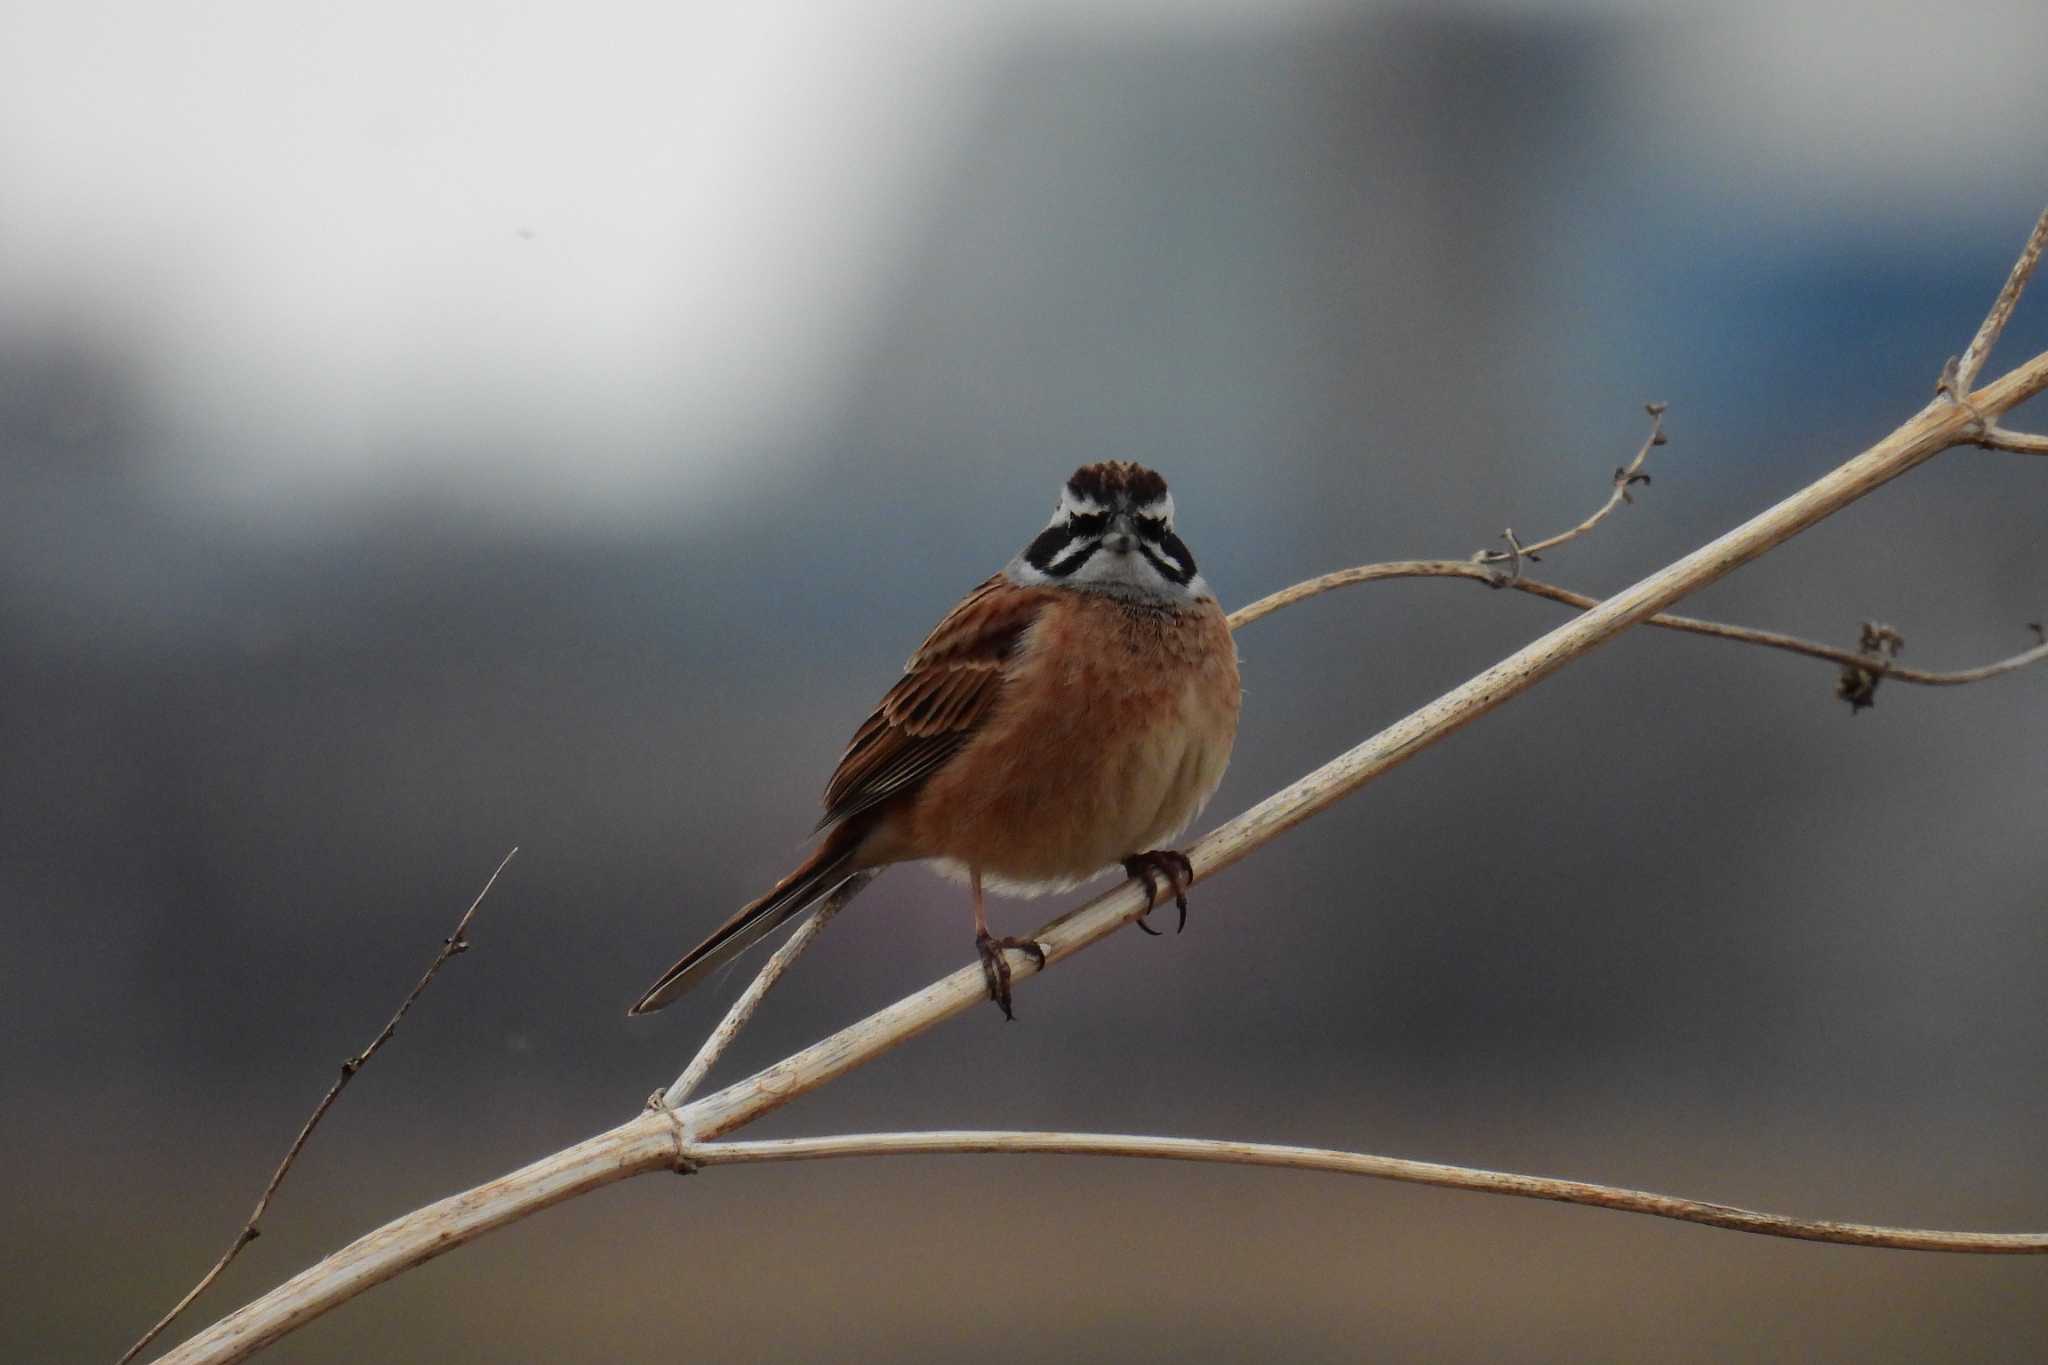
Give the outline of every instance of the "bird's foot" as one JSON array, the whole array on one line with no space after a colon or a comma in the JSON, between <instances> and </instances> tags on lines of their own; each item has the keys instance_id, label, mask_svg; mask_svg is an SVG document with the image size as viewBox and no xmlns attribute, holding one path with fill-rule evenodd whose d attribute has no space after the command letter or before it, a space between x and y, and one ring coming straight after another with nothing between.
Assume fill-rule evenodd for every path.
<instances>
[{"instance_id":1,"label":"bird's foot","mask_svg":"<svg viewBox=\"0 0 2048 1365\"><path fill-rule=\"evenodd\" d=\"M1186 892L1193 880L1192 864L1185 854L1175 850L1155 850L1136 854L1123 860L1121 865L1129 877L1143 882L1147 895L1147 908L1135 921L1141 930L1156 936L1161 932L1151 927L1148 921L1152 901L1156 899L1159 889L1155 877L1162 878L1170 888L1179 914L1177 933L1184 930L1187 918Z\"/></svg>"},{"instance_id":2,"label":"bird's foot","mask_svg":"<svg viewBox=\"0 0 2048 1365\"><path fill-rule=\"evenodd\" d=\"M1014 1021L1011 999L1012 970L1005 956L1005 950L1013 949L1023 952L1033 959L1038 968L1044 968L1046 960L1044 947L1033 939L1014 937L995 937L984 931L977 934L976 942L990 997L1001 1009L1007 1020Z\"/></svg>"}]
</instances>

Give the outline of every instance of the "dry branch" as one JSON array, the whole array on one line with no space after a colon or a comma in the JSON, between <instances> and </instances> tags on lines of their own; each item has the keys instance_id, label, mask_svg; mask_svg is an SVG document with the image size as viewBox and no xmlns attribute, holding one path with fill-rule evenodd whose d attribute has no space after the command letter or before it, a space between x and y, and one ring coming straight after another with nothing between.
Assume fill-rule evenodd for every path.
<instances>
[{"instance_id":1,"label":"dry branch","mask_svg":"<svg viewBox=\"0 0 2048 1365\"><path fill-rule=\"evenodd\" d=\"M1828 645L1786 634L1667 613L1656 613L1640 624L1786 651L1874 673L1880 677L1926 686L1953 686L1982 681L2048 658L2048 642L1982 666L1946 672L1911 668L1867 652ZM1233 612L1228 620L1235 631L1277 610L1340 588L1378 581L1415 578L1461 578L1510 589L1586 611L1600 605L1601 599L1537 580L1507 577L1471 561L1414 560L1377 563L1336 571L1288 587Z\"/></svg>"},{"instance_id":2,"label":"dry branch","mask_svg":"<svg viewBox=\"0 0 2048 1365\"><path fill-rule=\"evenodd\" d=\"M1317 1148L1203 1139L1029 1131L940 1131L845 1135L835 1137L708 1143L689 1147L684 1155L693 1167L853 1157L961 1153L1050 1154L1159 1159L1331 1172L1476 1192L1571 1203L1789 1239L1895 1249L1986 1254L2048 1254L2048 1233L1984 1233L1916 1229L1799 1218L1625 1188L1558 1178L1525 1175Z\"/></svg>"},{"instance_id":3,"label":"dry branch","mask_svg":"<svg viewBox=\"0 0 2048 1365\"><path fill-rule=\"evenodd\" d=\"M1985 363L2000 337L2048 242L2048 209L2043 210L1986 316L1962 356L1944 379L1950 397L1960 398L1970 393ZM1995 420L1996 413L1987 416Z\"/></svg>"},{"instance_id":4,"label":"dry branch","mask_svg":"<svg viewBox=\"0 0 2048 1365\"><path fill-rule=\"evenodd\" d=\"M674 1083L649 1098L649 1107L673 1111L693 1093L789 966L809 947L828 922L880 872L875 870L855 874L835 889L773 954Z\"/></svg>"},{"instance_id":5,"label":"dry branch","mask_svg":"<svg viewBox=\"0 0 2048 1365\"><path fill-rule=\"evenodd\" d=\"M2010 430L1991 424L1975 442L1982 447L2012 453L2039 455L2048 455L2048 436Z\"/></svg>"},{"instance_id":6,"label":"dry branch","mask_svg":"<svg viewBox=\"0 0 2048 1365\"><path fill-rule=\"evenodd\" d=\"M1661 423L1668 406L1660 401L1644 405L1651 420L1651 428L1631 462L1615 470L1610 493L1602 505L1575 527L1529 545L1522 545L1512 527L1505 528L1501 535L1508 547L1506 551L1482 550L1471 557L1474 564L1508 564L1510 581L1520 576L1522 560L1539 561L1541 553L1578 538L1592 531L1619 506L1633 500L1629 490L1637 484L1648 485L1652 476L1642 472L1642 467L1651 451L1668 443Z\"/></svg>"},{"instance_id":7,"label":"dry branch","mask_svg":"<svg viewBox=\"0 0 2048 1365\"><path fill-rule=\"evenodd\" d=\"M469 948L465 935L468 924L506 866L519 850L516 846L507 853L457 923L428 968L375 1038L362 1050L341 1064L337 1078L306 1120L235 1239L199 1282L122 1355L118 1365L127 1365L178 1318L226 1269L245 1247L260 1235L260 1220L315 1129L338 1098L342 1090L393 1035L399 1023L448 960Z\"/></svg>"},{"instance_id":8,"label":"dry branch","mask_svg":"<svg viewBox=\"0 0 2048 1365\"><path fill-rule=\"evenodd\" d=\"M894 1048L986 998L982 972L977 962L733 1085L677 1109L649 1112L507 1176L401 1217L335 1253L165 1356L183 1365L243 1358L360 1292L491 1230L582 1192L641 1173L716 1161L722 1148L703 1145ZM1946 391L1877 444L1723 536L1602 602L1219 827L1186 849L1198 879L1220 871L1602 644L1947 449L1976 442L2004 413L2048 387L2048 354L2041 354L1976 392ZM1149 898L1136 882L1126 882L1050 923L1037 934L1050 967L1115 931L1149 908ZM2048 235L2046 214L1967 354L1981 366ZM1588 1186L1584 1202L1600 1202L1614 1191ZM1384 1160L1337 1153L1329 1158L1369 1162ZM1979 1234L1905 1234L1926 1237L1973 1238ZM1038 970L1019 963L1019 981ZM1467 1172L1474 1189L1487 1173ZM1549 1197L1571 1198L1561 1183Z\"/></svg>"}]
</instances>

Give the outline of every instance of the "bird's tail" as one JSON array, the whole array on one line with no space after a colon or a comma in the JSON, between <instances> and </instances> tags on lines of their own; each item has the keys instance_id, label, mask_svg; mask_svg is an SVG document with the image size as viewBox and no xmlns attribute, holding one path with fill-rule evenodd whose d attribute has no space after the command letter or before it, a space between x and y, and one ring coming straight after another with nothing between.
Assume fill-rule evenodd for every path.
<instances>
[{"instance_id":1,"label":"bird's tail","mask_svg":"<svg viewBox=\"0 0 2048 1365\"><path fill-rule=\"evenodd\" d=\"M795 915L824 898L860 869L853 865L860 840L843 825L834 831L807 860L763 896L743 907L723 925L669 968L627 1013L634 1016L649 1014L673 1002L711 971L724 964Z\"/></svg>"}]
</instances>

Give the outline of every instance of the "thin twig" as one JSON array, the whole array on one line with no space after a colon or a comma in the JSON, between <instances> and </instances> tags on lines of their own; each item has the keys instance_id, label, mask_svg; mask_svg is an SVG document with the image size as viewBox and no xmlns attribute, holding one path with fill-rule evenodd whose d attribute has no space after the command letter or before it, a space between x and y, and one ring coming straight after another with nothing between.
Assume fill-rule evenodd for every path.
<instances>
[{"instance_id":1,"label":"thin twig","mask_svg":"<svg viewBox=\"0 0 2048 1365\"><path fill-rule=\"evenodd\" d=\"M973 1153L1052 1154L1158 1159L1332 1172L1439 1187L1576 1204L1682 1221L1759 1235L1828 1243L1908 1250L1987 1254L2048 1254L2048 1233L1997 1233L1916 1229L1802 1218L1614 1186L1318 1148L1191 1138L1028 1131L938 1131L864 1134L779 1140L700 1143L689 1148L688 1157L697 1167L854 1157Z\"/></svg>"},{"instance_id":2,"label":"thin twig","mask_svg":"<svg viewBox=\"0 0 2048 1365\"><path fill-rule=\"evenodd\" d=\"M1519 576L1521 560L1539 561L1541 553L1577 538L1593 530L1621 504L1634 501L1629 491L1633 485L1650 483L1650 476L1640 471L1651 450L1668 443L1662 428L1662 419L1668 405L1661 402L1645 403L1645 410L1651 418L1651 428L1632 461L1614 472L1610 494L1603 505L1574 528L1529 545L1521 544L1511 527L1501 535L1508 545L1507 551L1483 550L1471 557L1474 564L1510 563L1510 581Z\"/></svg>"},{"instance_id":3,"label":"thin twig","mask_svg":"<svg viewBox=\"0 0 2048 1365\"><path fill-rule=\"evenodd\" d=\"M2001 335L2048 241L2048 209L2044 209L1981 325L1955 367L1952 394L1960 401L1967 401L1978 376Z\"/></svg>"},{"instance_id":4,"label":"thin twig","mask_svg":"<svg viewBox=\"0 0 2048 1365\"><path fill-rule=\"evenodd\" d=\"M1974 442L1981 447L2013 453L2037 455L2048 455L2048 436L2038 434L2014 431L1991 424Z\"/></svg>"},{"instance_id":5,"label":"thin twig","mask_svg":"<svg viewBox=\"0 0 2048 1365\"><path fill-rule=\"evenodd\" d=\"M393 1035L398 1024L447 961L470 947L464 936L469 923L500 874L518 851L517 845L507 853L458 922L421 978L378 1034L364 1049L341 1064L339 1075L303 1125L234 1241L201 1279L180 1301L124 1353L117 1365L126 1365L172 1324L225 1270L246 1246L260 1236L260 1220L315 1129L352 1078Z\"/></svg>"},{"instance_id":6,"label":"thin twig","mask_svg":"<svg viewBox=\"0 0 2048 1365\"><path fill-rule=\"evenodd\" d=\"M879 870L857 873L839 885L768 960L716 1029L709 1035L694 1058L671 1086L650 1100L650 1107L673 1109L682 1104L698 1086L748 1022L769 990L819 935L827 923L877 875Z\"/></svg>"},{"instance_id":7,"label":"thin twig","mask_svg":"<svg viewBox=\"0 0 2048 1365\"><path fill-rule=\"evenodd\" d=\"M1584 611L1600 605L1601 599L1528 578L1505 579L1502 574L1467 561L1411 560L1365 565L1329 573L1294 585L1238 609L1227 618L1234 632L1284 607L1340 588L1382 580L1418 578L1463 578L1512 589ZM1867 653L1831 646L1785 634L1661 612L1641 624L1782 650L1865 670L1884 678L1928 686L1952 686L1976 682L2010 672L2048 657L2047 644L1986 665L1947 673L1915 669Z\"/></svg>"}]
</instances>

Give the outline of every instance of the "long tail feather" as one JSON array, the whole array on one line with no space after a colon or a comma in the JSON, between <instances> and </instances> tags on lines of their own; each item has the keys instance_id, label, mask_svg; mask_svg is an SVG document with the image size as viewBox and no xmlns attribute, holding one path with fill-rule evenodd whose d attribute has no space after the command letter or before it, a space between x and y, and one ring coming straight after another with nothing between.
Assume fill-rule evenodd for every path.
<instances>
[{"instance_id":1,"label":"long tail feather","mask_svg":"<svg viewBox=\"0 0 2048 1365\"><path fill-rule=\"evenodd\" d=\"M813 855L765 895L741 908L733 917L666 971L627 1013L634 1016L649 1014L671 1003L708 974L811 905L824 898L858 870L853 864L858 839L829 837Z\"/></svg>"}]
</instances>

